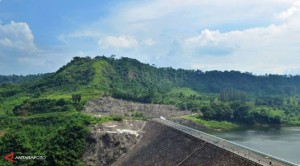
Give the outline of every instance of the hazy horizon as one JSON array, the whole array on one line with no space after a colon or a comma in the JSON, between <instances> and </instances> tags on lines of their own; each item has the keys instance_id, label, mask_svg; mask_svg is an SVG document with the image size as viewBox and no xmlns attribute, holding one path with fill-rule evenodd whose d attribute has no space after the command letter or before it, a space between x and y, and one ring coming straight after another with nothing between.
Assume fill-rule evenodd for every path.
<instances>
[{"instance_id":1,"label":"hazy horizon","mask_svg":"<svg viewBox=\"0 0 300 166\"><path fill-rule=\"evenodd\" d=\"M0 0L0 75L16 74L21 75L54 72L71 60L75 56L89 56L104 55L109 56L114 53L118 57L127 57L134 58L144 63L154 64L158 67L168 67L209 71L213 70L228 71L232 70L252 73L256 75L272 74L289 75L300 75L299 61L300 43L300 0L246 1L229 0L225 2L212 1L208 2L195 0L188 0L183 3L179 0L164 0L144 1L130 0L125 2L120 0L104 1L93 0L89 1L63 2L56 0L37 1L31 0Z\"/></svg>"}]
</instances>

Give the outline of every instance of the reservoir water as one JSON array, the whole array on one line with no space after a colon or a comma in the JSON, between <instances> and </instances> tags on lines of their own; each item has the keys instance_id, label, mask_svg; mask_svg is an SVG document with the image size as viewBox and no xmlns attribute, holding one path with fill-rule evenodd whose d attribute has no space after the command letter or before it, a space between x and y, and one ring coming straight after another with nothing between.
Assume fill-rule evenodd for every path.
<instances>
[{"instance_id":1,"label":"reservoir water","mask_svg":"<svg viewBox=\"0 0 300 166\"><path fill-rule=\"evenodd\" d=\"M237 143L268 154L293 162L300 165L300 127L282 127L280 128L255 128L240 130L235 130L223 132L214 132L210 134L212 134L230 141Z\"/></svg>"}]
</instances>

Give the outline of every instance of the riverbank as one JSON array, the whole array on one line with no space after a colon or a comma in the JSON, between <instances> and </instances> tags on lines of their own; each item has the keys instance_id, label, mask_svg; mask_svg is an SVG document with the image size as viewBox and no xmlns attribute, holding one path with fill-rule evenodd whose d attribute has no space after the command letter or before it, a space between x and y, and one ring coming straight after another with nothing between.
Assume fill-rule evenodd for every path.
<instances>
[{"instance_id":1,"label":"riverbank","mask_svg":"<svg viewBox=\"0 0 300 166\"><path fill-rule=\"evenodd\" d=\"M201 118L201 115L197 114L190 114L192 115L187 115L174 118L173 119L173 120L178 122L189 126L193 126L193 128L197 128L201 130L222 131L233 130L237 129L254 128L271 128L290 127L299 127L299 124L292 124L288 123L278 124L268 124L256 123L252 125L250 125L239 123L230 122L226 121L206 120ZM195 124L190 124L188 123L192 122Z\"/></svg>"},{"instance_id":2,"label":"riverbank","mask_svg":"<svg viewBox=\"0 0 300 166\"><path fill-rule=\"evenodd\" d=\"M226 121L221 121L209 120L205 120L197 117L200 115L196 114L191 114L193 115L187 115L179 117L174 118L175 121L181 119L182 119L194 122L195 123L202 129L207 130L211 130L220 131L236 129L244 127L242 124L239 124Z\"/></svg>"}]
</instances>

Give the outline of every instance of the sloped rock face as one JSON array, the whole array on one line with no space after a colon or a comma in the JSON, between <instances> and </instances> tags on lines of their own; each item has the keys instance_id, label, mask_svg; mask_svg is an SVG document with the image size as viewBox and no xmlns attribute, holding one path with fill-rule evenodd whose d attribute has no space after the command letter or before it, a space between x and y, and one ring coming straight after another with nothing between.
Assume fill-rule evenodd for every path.
<instances>
[{"instance_id":1,"label":"sloped rock face","mask_svg":"<svg viewBox=\"0 0 300 166\"><path fill-rule=\"evenodd\" d=\"M189 111L184 111L180 110L174 106L169 105L151 104L146 104L142 103L132 102L116 99L109 97L105 97L107 98L102 98L89 101L84 107L83 112L91 113L97 115L118 115L127 116L131 114L133 113L131 112L138 112L143 113L144 116L152 118L156 118L161 116L168 117L180 116L192 113Z\"/></svg>"},{"instance_id":2,"label":"sloped rock face","mask_svg":"<svg viewBox=\"0 0 300 166\"><path fill-rule=\"evenodd\" d=\"M99 125L95 125L91 127L91 132L88 138L88 143L85 149L82 159L86 165L93 166L106 165L110 165L114 162L122 155L127 152L138 142L141 137L142 129L146 122L142 121L124 121L120 122L111 122Z\"/></svg>"},{"instance_id":3,"label":"sloped rock face","mask_svg":"<svg viewBox=\"0 0 300 166\"><path fill-rule=\"evenodd\" d=\"M138 140L138 139L135 135L129 134L118 134L108 133L105 133L101 134L93 134L89 137L88 142L87 150L84 155L83 160L86 164L91 166L102 165L110 165L119 157L123 154L127 152Z\"/></svg>"}]
</instances>

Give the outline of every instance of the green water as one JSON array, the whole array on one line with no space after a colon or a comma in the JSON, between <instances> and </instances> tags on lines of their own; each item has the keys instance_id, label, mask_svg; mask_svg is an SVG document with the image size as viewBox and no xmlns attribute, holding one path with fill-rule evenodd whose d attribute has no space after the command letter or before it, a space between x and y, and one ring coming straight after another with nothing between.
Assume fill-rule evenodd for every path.
<instances>
[{"instance_id":1,"label":"green water","mask_svg":"<svg viewBox=\"0 0 300 166\"><path fill-rule=\"evenodd\" d=\"M225 139L251 148L281 158L295 163L300 165L300 127L284 127L280 128L254 128L243 130L238 130L222 132L216 132L210 134L212 134Z\"/></svg>"}]
</instances>

